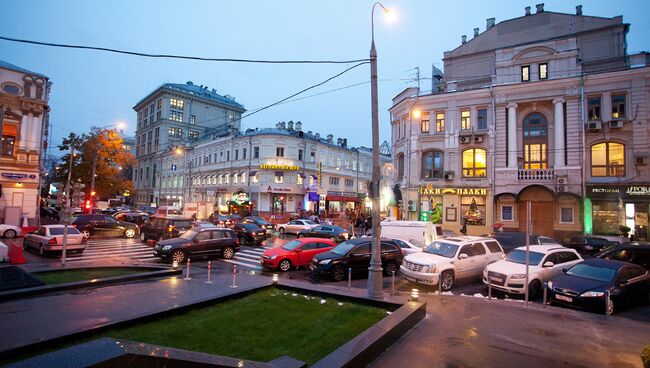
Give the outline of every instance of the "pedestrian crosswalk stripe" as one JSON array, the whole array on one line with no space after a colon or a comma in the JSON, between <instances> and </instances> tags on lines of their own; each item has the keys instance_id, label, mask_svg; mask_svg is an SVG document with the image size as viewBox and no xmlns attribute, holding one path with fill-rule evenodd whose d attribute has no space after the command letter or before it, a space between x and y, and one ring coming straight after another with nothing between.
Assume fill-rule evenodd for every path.
<instances>
[{"instance_id":1,"label":"pedestrian crosswalk stripe","mask_svg":"<svg viewBox=\"0 0 650 368\"><path fill-rule=\"evenodd\" d=\"M238 253L242 253L249 254L257 255L261 256L264 253L261 251L256 251L244 249L240 249Z\"/></svg>"},{"instance_id":2,"label":"pedestrian crosswalk stripe","mask_svg":"<svg viewBox=\"0 0 650 368\"><path fill-rule=\"evenodd\" d=\"M237 253L239 254L236 254L235 258L241 258L245 260L255 261L259 261L260 260L260 256L259 255L255 256L256 255L241 254Z\"/></svg>"},{"instance_id":3,"label":"pedestrian crosswalk stripe","mask_svg":"<svg viewBox=\"0 0 650 368\"><path fill-rule=\"evenodd\" d=\"M228 259L226 260L222 260L225 262L238 265L256 269L261 270L262 268L260 264L254 264L243 262L238 261L233 259Z\"/></svg>"}]
</instances>

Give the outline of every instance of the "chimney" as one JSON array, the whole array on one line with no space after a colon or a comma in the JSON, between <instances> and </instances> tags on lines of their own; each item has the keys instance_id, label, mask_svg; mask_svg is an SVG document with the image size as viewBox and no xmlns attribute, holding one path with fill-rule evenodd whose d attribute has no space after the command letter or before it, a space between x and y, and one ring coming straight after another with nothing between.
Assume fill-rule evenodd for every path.
<instances>
[{"instance_id":1,"label":"chimney","mask_svg":"<svg viewBox=\"0 0 650 368\"><path fill-rule=\"evenodd\" d=\"M313 132L312 131L308 131L307 134L311 136L312 134L313 136Z\"/></svg>"},{"instance_id":2,"label":"chimney","mask_svg":"<svg viewBox=\"0 0 650 368\"><path fill-rule=\"evenodd\" d=\"M462 41L462 44L465 44L467 41L467 37L466 35L462 35L461 37Z\"/></svg>"},{"instance_id":3,"label":"chimney","mask_svg":"<svg viewBox=\"0 0 650 368\"><path fill-rule=\"evenodd\" d=\"M293 121L289 121L288 124L288 130L293 130L294 128L294 123Z\"/></svg>"},{"instance_id":4,"label":"chimney","mask_svg":"<svg viewBox=\"0 0 650 368\"><path fill-rule=\"evenodd\" d=\"M327 137L327 142L329 143L333 143L333 136L332 134L328 134Z\"/></svg>"},{"instance_id":5,"label":"chimney","mask_svg":"<svg viewBox=\"0 0 650 368\"><path fill-rule=\"evenodd\" d=\"M582 12L582 5L578 5L577 7L576 5L576 15L582 16L580 15L584 14Z\"/></svg>"},{"instance_id":6,"label":"chimney","mask_svg":"<svg viewBox=\"0 0 650 368\"><path fill-rule=\"evenodd\" d=\"M299 121L295 123L295 130L297 131L301 131L302 129L301 130L302 126L302 123Z\"/></svg>"},{"instance_id":7,"label":"chimney","mask_svg":"<svg viewBox=\"0 0 650 368\"><path fill-rule=\"evenodd\" d=\"M280 122L276 123L275 129L276 128L277 129L281 129L281 123Z\"/></svg>"},{"instance_id":8,"label":"chimney","mask_svg":"<svg viewBox=\"0 0 650 368\"><path fill-rule=\"evenodd\" d=\"M495 19L494 17L492 18L488 18L486 21L486 30L488 30L493 27L494 27L495 23Z\"/></svg>"},{"instance_id":9,"label":"chimney","mask_svg":"<svg viewBox=\"0 0 650 368\"><path fill-rule=\"evenodd\" d=\"M531 8L532 7L528 6L526 7L525 8L525 16L530 16L531 14Z\"/></svg>"},{"instance_id":10,"label":"chimney","mask_svg":"<svg viewBox=\"0 0 650 368\"><path fill-rule=\"evenodd\" d=\"M479 28L475 28L473 29L474 31L474 36L472 37L477 37L479 34Z\"/></svg>"},{"instance_id":11,"label":"chimney","mask_svg":"<svg viewBox=\"0 0 650 368\"><path fill-rule=\"evenodd\" d=\"M286 124L283 120L281 123L280 121L280 129L285 130L286 128Z\"/></svg>"},{"instance_id":12,"label":"chimney","mask_svg":"<svg viewBox=\"0 0 650 368\"><path fill-rule=\"evenodd\" d=\"M342 142L342 139L341 138L337 138L337 145L341 146Z\"/></svg>"},{"instance_id":13,"label":"chimney","mask_svg":"<svg viewBox=\"0 0 650 368\"><path fill-rule=\"evenodd\" d=\"M536 14L538 14L544 12L544 3L539 3L541 4L536 4Z\"/></svg>"},{"instance_id":14,"label":"chimney","mask_svg":"<svg viewBox=\"0 0 650 368\"><path fill-rule=\"evenodd\" d=\"M342 139L342 141L341 146L345 148L347 148L347 139Z\"/></svg>"},{"instance_id":15,"label":"chimney","mask_svg":"<svg viewBox=\"0 0 650 368\"><path fill-rule=\"evenodd\" d=\"M318 133L315 133L315 137L318 141L320 138L320 133L316 132Z\"/></svg>"}]
</instances>

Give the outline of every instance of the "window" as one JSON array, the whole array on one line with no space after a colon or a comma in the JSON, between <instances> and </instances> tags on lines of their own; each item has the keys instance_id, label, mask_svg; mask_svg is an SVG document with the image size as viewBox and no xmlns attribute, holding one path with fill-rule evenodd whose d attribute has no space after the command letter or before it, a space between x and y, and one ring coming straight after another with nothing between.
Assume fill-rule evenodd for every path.
<instances>
[{"instance_id":1,"label":"window","mask_svg":"<svg viewBox=\"0 0 650 368\"><path fill-rule=\"evenodd\" d=\"M563 224L573 224L574 220L573 219L573 208L571 207L561 207L560 210L560 223Z\"/></svg>"},{"instance_id":2,"label":"window","mask_svg":"<svg viewBox=\"0 0 650 368\"><path fill-rule=\"evenodd\" d=\"M486 241L485 244L491 253L496 253L503 252L497 241Z\"/></svg>"},{"instance_id":3,"label":"window","mask_svg":"<svg viewBox=\"0 0 650 368\"><path fill-rule=\"evenodd\" d=\"M345 179L345 186L348 187L353 187L354 185L354 180L352 179Z\"/></svg>"},{"instance_id":4,"label":"window","mask_svg":"<svg viewBox=\"0 0 650 368\"><path fill-rule=\"evenodd\" d=\"M245 149L244 147L242 150L242 159L246 159L247 151L246 147Z\"/></svg>"},{"instance_id":5,"label":"window","mask_svg":"<svg viewBox=\"0 0 650 368\"><path fill-rule=\"evenodd\" d=\"M302 149L299 149L298 152L298 160L301 161L303 160L304 152Z\"/></svg>"},{"instance_id":6,"label":"window","mask_svg":"<svg viewBox=\"0 0 650 368\"><path fill-rule=\"evenodd\" d=\"M501 210L501 221L513 221L513 206L511 205L502 205Z\"/></svg>"},{"instance_id":7,"label":"window","mask_svg":"<svg viewBox=\"0 0 650 368\"><path fill-rule=\"evenodd\" d=\"M235 151L235 158L233 159L238 160L239 160L239 151L237 148Z\"/></svg>"},{"instance_id":8,"label":"window","mask_svg":"<svg viewBox=\"0 0 650 368\"><path fill-rule=\"evenodd\" d=\"M470 110L461 110L461 130L470 130L471 128L471 121Z\"/></svg>"},{"instance_id":9,"label":"window","mask_svg":"<svg viewBox=\"0 0 650 368\"><path fill-rule=\"evenodd\" d=\"M158 110L160 111L162 108L162 99L158 99L156 103L157 107L157 111Z\"/></svg>"},{"instance_id":10,"label":"window","mask_svg":"<svg viewBox=\"0 0 650 368\"><path fill-rule=\"evenodd\" d=\"M190 124L193 125L196 123L196 117L195 115L191 115L190 118Z\"/></svg>"},{"instance_id":11,"label":"window","mask_svg":"<svg viewBox=\"0 0 650 368\"><path fill-rule=\"evenodd\" d=\"M296 182L298 185L302 185L303 183L303 174L297 174L297 180Z\"/></svg>"},{"instance_id":12,"label":"window","mask_svg":"<svg viewBox=\"0 0 650 368\"><path fill-rule=\"evenodd\" d=\"M474 148L463 151L462 157L463 177L486 177L487 170L486 169L487 157L486 150L478 148Z\"/></svg>"},{"instance_id":13,"label":"window","mask_svg":"<svg viewBox=\"0 0 650 368\"><path fill-rule=\"evenodd\" d=\"M430 117L429 112L422 112L421 115L420 119L421 131L423 133L429 133L429 128L430 130L429 124L430 126L430 120L429 122Z\"/></svg>"},{"instance_id":14,"label":"window","mask_svg":"<svg viewBox=\"0 0 650 368\"><path fill-rule=\"evenodd\" d=\"M329 184L332 185L338 186L339 184L339 178L337 177L329 177Z\"/></svg>"},{"instance_id":15,"label":"window","mask_svg":"<svg viewBox=\"0 0 650 368\"><path fill-rule=\"evenodd\" d=\"M3 155L14 156L14 150L17 133L17 129L16 125L10 125L5 123L2 128L1 150L1 154Z\"/></svg>"},{"instance_id":16,"label":"window","mask_svg":"<svg viewBox=\"0 0 650 368\"><path fill-rule=\"evenodd\" d=\"M284 157L284 147L276 147L276 157Z\"/></svg>"},{"instance_id":17,"label":"window","mask_svg":"<svg viewBox=\"0 0 650 368\"><path fill-rule=\"evenodd\" d=\"M230 161L230 150L229 150L227 151L226 152L226 161Z\"/></svg>"},{"instance_id":18,"label":"window","mask_svg":"<svg viewBox=\"0 0 650 368\"><path fill-rule=\"evenodd\" d=\"M222 162L223 161L223 157L224 157L223 151L220 151L219 162Z\"/></svg>"},{"instance_id":19,"label":"window","mask_svg":"<svg viewBox=\"0 0 650 368\"><path fill-rule=\"evenodd\" d=\"M258 159L259 157L259 147L253 147L253 157L254 159Z\"/></svg>"},{"instance_id":20,"label":"window","mask_svg":"<svg viewBox=\"0 0 650 368\"><path fill-rule=\"evenodd\" d=\"M616 94L611 96L612 110L612 118L617 119L626 117L625 112L625 94Z\"/></svg>"},{"instance_id":21,"label":"window","mask_svg":"<svg viewBox=\"0 0 650 368\"><path fill-rule=\"evenodd\" d=\"M587 98L588 108L587 106L588 113L588 117L589 121L598 120L602 119L601 118L601 99L598 95L598 97L589 97Z\"/></svg>"},{"instance_id":22,"label":"window","mask_svg":"<svg viewBox=\"0 0 650 368\"><path fill-rule=\"evenodd\" d=\"M548 64L546 63L540 63L538 66L539 79L542 80L548 79Z\"/></svg>"},{"instance_id":23,"label":"window","mask_svg":"<svg viewBox=\"0 0 650 368\"><path fill-rule=\"evenodd\" d=\"M283 172L275 172L274 183L279 184L283 183Z\"/></svg>"},{"instance_id":24,"label":"window","mask_svg":"<svg viewBox=\"0 0 650 368\"><path fill-rule=\"evenodd\" d=\"M489 111L485 108L479 108L477 111L477 129L482 130L486 130L487 128L487 111Z\"/></svg>"},{"instance_id":25,"label":"window","mask_svg":"<svg viewBox=\"0 0 650 368\"><path fill-rule=\"evenodd\" d=\"M184 121L183 120L183 114L182 112L170 110L170 112L169 119L173 121L180 122Z\"/></svg>"},{"instance_id":26,"label":"window","mask_svg":"<svg viewBox=\"0 0 650 368\"><path fill-rule=\"evenodd\" d=\"M234 184L238 183L239 174L237 173L235 173L231 176L233 176L233 183L236 183Z\"/></svg>"},{"instance_id":27,"label":"window","mask_svg":"<svg viewBox=\"0 0 650 368\"><path fill-rule=\"evenodd\" d=\"M530 66L522 66L521 69L521 82L530 81Z\"/></svg>"},{"instance_id":28,"label":"window","mask_svg":"<svg viewBox=\"0 0 650 368\"><path fill-rule=\"evenodd\" d=\"M199 131L191 130L189 130L188 135L188 139L191 141L195 141L199 139Z\"/></svg>"},{"instance_id":29,"label":"window","mask_svg":"<svg viewBox=\"0 0 650 368\"><path fill-rule=\"evenodd\" d=\"M184 101L180 99L172 98L170 100L170 108L179 110L183 110L184 106Z\"/></svg>"},{"instance_id":30,"label":"window","mask_svg":"<svg viewBox=\"0 0 650 368\"><path fill-rule=\"evenodd\" d=\"M257 172L255 173L254 174L250 176L251 182L256 183L259 181L259 176Z\"/></svg>"},{"instance_id":31,"label":"window","mask_svg":"<svg viewBox=\"0 0 650 368\"><path fill-rule=\"evenodd\" d=\"M445 129L445 117L444 112L439 112L437 113L436 114L436 123L435 132L438 133L444 133Z\"/></svg>"},{"instance_id":32,"label":"window","mask_svg":"<svg viewBox=\"0 0 650 368\"><path fill-rule=\"evenodd\" d=\"M162 111L160 110L159 109L156 113L156 121L160 121L162 117L161 118Z\"/></svg>"},{"instance_id":33,"label":"window","mask_svg":"<svg viewBox=\"0 0 650 368\"><path fill-rule=\"evenodd\" d=\"M443 168L444 164L443 159L443 151L424 151L422 158L422 172L421 176L423 179L443 178Z\"/></svg>"},{"instance_id":34,"label":"window","mask_svg":"<svg viewBox=\"0 0 650 368\"><path fill-rule=\"evenodd\" d=\"M542 114L534 112L526 116L523 122L524 163L524 169L545 169L548 167L547 156L548 127L546 118Z\"/></svg>"},{"instance_id":35,"label":"window","mask_svg":"<svg viewBox=\"0 0 650 368\"><path fill-rule=\"evenodd\" d=\"M314 151L313 150L310 154L310 159L312 163L314 163L316 158L316 152Z\"/></svg>"},{"instance_id":36,"label":"window","mask_svg":"<svg viewBox=\"0 0 650 368\"><path fill-rule=\"evenodd\" d=\"M486 209L486 196L461 196L461 208L460 213L462 217L462 221L467 225L477 225L484 226L487 212Z\"/></svg>"},{"instance_id":37,"label":"window","mask_svg":"<svg viewBox=\"0 0 650 368\"><path fill-rule=\"evenodd\" d=\"M591 146L591 176L596 177L612 177L625 176L625 147L623 144L612 142L604 142Z\"/></svg>"},{"instance_id":38,"label":"window","mask_svg":"<svg viewBox=\"0 0 650 368\"><path fill-rule=\"evenodd\" d=\"M20 94L20 87L16 85L7 83L6 83L2 85L2 90L7 93L9 94L18 95Z\"/></svg>"},{"instance_id":39,"label":"window","mask_svg":"<svg viewBox=\"0 0 650 368\"><path fill-rule=\"evenodd\" d=\"M398 176L398 180L401 180L404 176L404 154L399 154L397 157L397 166Z\"/></svg>"},{"instance_id":40,"label":"window","mask_svg":"<svg viewBox=\"0 0 650 368\"><path fill-rule=\"evenodd\" d=\"M183 134L183 129L181 128L174 127L170 127L168 131L168 133L169 137L174 138L182 138Z\"/></svg>"}]
</instances>

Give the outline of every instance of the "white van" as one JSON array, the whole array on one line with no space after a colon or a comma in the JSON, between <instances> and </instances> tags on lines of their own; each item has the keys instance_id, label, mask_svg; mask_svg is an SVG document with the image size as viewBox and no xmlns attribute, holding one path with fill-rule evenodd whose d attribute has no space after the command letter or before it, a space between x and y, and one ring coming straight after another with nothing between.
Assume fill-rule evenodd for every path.
<instances>
[{"instance_id":1,"label":"white van","mask_svg":"<svg viewBox=\"0 0 650 368\"><path fill-rule=\"evenodd\" d=\"M183 211L179 207L173 206L161 206L156 209L156 215L160 217L167 217L170 215L183 215Z\"/></svg>"},{"instance_id":2,"label":"white van","mask_svg":"<svg viewBox=\"0 0 650 368\"><path fill-rule=\"evenodd\" d=\"M391 239L399 239L411 242L420 247L424 247L434 241L443 238L442 226L428 222L418 221L401 221L386 219L381 222L381 237Z\"/></svg>"}]
</instances>

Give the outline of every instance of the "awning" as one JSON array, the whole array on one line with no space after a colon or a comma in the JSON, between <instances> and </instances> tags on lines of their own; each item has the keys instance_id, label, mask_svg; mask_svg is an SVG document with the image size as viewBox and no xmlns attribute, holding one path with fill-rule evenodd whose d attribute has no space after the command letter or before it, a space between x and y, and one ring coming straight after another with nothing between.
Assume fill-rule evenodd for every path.
<instances>
[{"instance_id":1,"label":"awning","mask_svg":"<svg viewBox=\"0 0 650 368\"><path fill-rule=\"evenodd\" d=\"M306 175L304 173L300 173L297 175L304 179L306 178Z\"/></svg>"},{"instance_id":2,"label":"awning","mask_svg":"<svg viewBox=\"0 0 650 368\"><path fill-rule=\"evenodd\" d=\"M276 171L275 174L276 178L278 176L284 176L284 172L280 171Z\"/></svg>"},{"instance_id":3,"label":"awning","mask_svg":"<svg viewBox=\"0 0 650 368\"><path fill-rule=\"evenodd\" d=\"M309 176L315 180L319 179L318 178L318 176L316 175L313 175L313 174Z\"/></svg>"},{"instance_id":4,"label":"awning","mask_svg":"<svg viewBox=\"0 0 650 368\"><path fill-rule=\"evenodd\" d=\"M253 176L257 175L258 171L250 171L249 175L252 176Z\"/></svg>"},{"instance_id":5,"label":"awning","mask_svg":"<svg viewBox=\"0 0 650 368\"><path fill-rule=\"evenodd\" d=\"M329 201L349 202L355 202L360 201L360 198L351 196L331 195L329 195L325 198Z\"/></svg>"}]
</instances>

